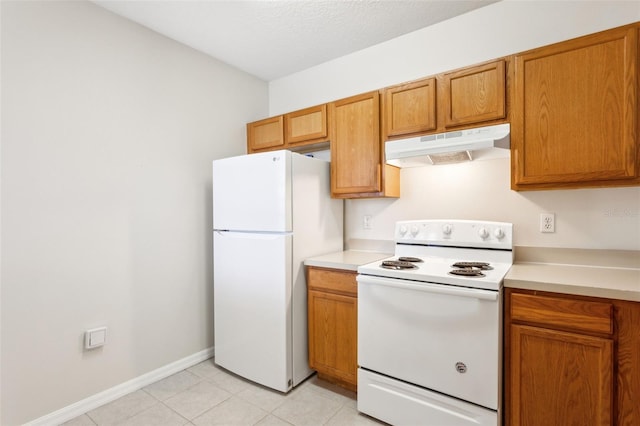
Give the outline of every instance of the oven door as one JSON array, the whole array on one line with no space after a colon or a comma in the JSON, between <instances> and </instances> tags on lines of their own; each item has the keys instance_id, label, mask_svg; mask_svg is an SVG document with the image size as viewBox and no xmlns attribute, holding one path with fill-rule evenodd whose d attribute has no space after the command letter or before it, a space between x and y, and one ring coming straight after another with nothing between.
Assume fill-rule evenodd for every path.
<instances>
[{"instance_id":1,"label":"oven door","mask_svg":"<svg viewBox=\"0 0 640 426\"><path fill-rule=\"evenodd\" d=\"M438 392L497 411L499 403L501 318L501 301L500 292L381 277L358 275L358 364L362 368L415 385Z\"/></svg>"}]
</instances>

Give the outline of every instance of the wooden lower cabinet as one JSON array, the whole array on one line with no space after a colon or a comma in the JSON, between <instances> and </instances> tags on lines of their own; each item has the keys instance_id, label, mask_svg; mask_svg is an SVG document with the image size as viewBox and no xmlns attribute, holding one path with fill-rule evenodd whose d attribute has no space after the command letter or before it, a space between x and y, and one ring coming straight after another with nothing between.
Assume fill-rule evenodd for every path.
<instances>
[{"instance_id":1,"label":"wooden lower cabinet","mask_svg":"<svg viewBox=\"0 0 640 426\"><path fill-rule=\"evenodd\" d=\"M640 356L638 352L640 340L640 303L520 290L507 289L505 293L505 424L514 426L541 425L549 426L578 425L640 425Z\"/></svg>"},{"instance_id":2,"label":"wooden lower cabinet","mask_svg":"<svg viewBox=\"0 0 640 426\"><path fill-rule=\"evenodd\" d=\"M512 325L511 329L512 377L511 396L514 403L511 408L511 424L532 425L610 425L613 387L613 340L522 325Z\"/></svg>"},{"instance_id":3,"label":"wooden lower cabinet","mask_svg":"<svg viewBox=\"0 0 640 426\"><path fill-rule=\"evenodd\" d=\"M308 267L307 272L308 296L309 366L318 372L319 377L348 389L355 391L357 386L357 292L356 273L322 268Z\"/></svg>"}]
</instances>

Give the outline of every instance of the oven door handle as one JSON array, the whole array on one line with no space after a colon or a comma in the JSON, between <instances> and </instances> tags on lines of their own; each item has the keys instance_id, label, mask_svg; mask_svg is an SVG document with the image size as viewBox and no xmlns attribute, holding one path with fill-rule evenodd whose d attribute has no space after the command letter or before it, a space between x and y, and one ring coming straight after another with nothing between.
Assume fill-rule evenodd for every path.
<instances>
[{"instance_id":1,"label":"oven door handle","mask_svg":"<svg viewBox=\"0 0 640 426\"><path fill-rule=\"evenodd\" d=\"M427 283L413 284L409 281L405 280L384 278L380 277L367 276L359 274L357 277L358 284L371 285L369 284L379 285L439 294L473 298L490 301L494 301L498 300L499 292L490 290L476 289L441 284Z\"/></svg>"}]
</instances>

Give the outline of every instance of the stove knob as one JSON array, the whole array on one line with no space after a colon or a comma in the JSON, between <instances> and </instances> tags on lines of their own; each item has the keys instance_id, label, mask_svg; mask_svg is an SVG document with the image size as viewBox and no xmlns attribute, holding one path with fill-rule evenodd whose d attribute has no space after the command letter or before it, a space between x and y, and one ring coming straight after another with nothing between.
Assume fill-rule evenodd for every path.
<instances>
[{"instance_id":1,"label":"stove knob","mask_svg":"<svg viewBox=\"0 0 640 426\"><path fill-rule=\"evenodd\" d=\"M407 232L407 228L406 225L401 225L399 229L400 236L404 236Z\"/></svg>"},{"instance_id":2,"label":"stove knob","mask_svg":"<svg viewBox=\"0 0 640 426\"><path fill-rule=\"evenodd\" d=\"M504 231L500 228L496 228L493 233L495 237L499 240L503 238L505 236Z\"/></svg>"},{"instance_id":3,"label":"stove knob","mask_svg":"<svg viewBox=\"0 0 640 426\"><path fill-rule=\"evenodd\" d=\"M484 240L485 239L489 236L489 232L488 231L485 227L481 227L478 231L478 235Z\"/></svg>"},{"instance_id":4,"label":"stove knob","mask_svg":"<svg viewBox=\"0 0 640 426\"><path fill-rule=\"evenodd\" d=\"M414 237L418 234L419 230L417 226L412 226L410 231L412 236Z\"/></svg>"},{"instance_id":5,"label":"stove knob","mask_svg":"<svg viewBox=\"0 0 640 426\"><path fill-rule=\"evenodd\" d=\"M443 235L450 236L452 232L452 226L449 224L444 224L442 228Z\"/></svg>"}]
</instances>

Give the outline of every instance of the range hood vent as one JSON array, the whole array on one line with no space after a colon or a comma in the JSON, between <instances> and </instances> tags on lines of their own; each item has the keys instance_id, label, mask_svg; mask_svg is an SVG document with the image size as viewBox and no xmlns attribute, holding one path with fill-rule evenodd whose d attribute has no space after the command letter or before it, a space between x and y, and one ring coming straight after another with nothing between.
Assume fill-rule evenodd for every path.
<instances>
[{"instance_id":1,"label":"range hood vent","mask_svg":"<svg viewBox=\"0 0 640 426\"><path fill-rule=\"evenodd\" d=\"M388 141L385 145L386 162L397 167L414 167L450 163L470 160L508 157L510 152L510 124L503 124L412 138Z\"/></svg>"}]
</instances>

